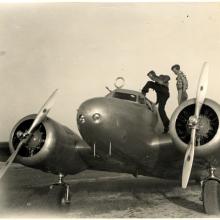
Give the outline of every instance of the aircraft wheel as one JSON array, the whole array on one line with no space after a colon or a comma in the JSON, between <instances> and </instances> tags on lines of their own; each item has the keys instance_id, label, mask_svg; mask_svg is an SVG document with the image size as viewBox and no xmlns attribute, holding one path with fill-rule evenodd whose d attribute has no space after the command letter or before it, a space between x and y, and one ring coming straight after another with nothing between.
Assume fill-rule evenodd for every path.
<instances>
[{"instance_id":1,"label":"aircraft wheel","mask_svg":"<svg viewBox=\"0 0 220 220\"><path fill-rule=\"evenodd\" d=\"M69 206L70 205L70 201L65 198L65 196L63 196L60 202L60 205L63 206Z\"/></svg>"},{"instance_id":2,"label":"aircraft wheel","mask_svg":"<svg viewBox=\"0 0 220 220\"><path fill-rule=\"evenodd\" d=\"M67 201L66 192L66 188L62 185L56 185L52 187L51 186L48 196L48 201L52 209L59 209L61 211L67 211L69 209L70 205L70 194L68 199Z\"/></svg>"},{"instance_id":3,"label":"aircraft wheel","mask_svg":"<svg viewBox=\"0 0 220 220\"><path fill-rule=\"evenodd\" d=\"M216 180L208 180L204 183L203 190L203 206L206 213L210 215L215 215L220 213L220 183Z\"/></svg>"}]
</instances>

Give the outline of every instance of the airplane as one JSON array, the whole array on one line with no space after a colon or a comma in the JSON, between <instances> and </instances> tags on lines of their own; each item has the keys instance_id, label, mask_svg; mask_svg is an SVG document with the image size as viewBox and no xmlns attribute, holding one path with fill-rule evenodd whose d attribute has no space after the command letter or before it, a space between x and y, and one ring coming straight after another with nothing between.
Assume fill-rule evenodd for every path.
<instances>
[{"instance_id":1,"label":"airplane","mask_svg":"<svg viewBox=\"0 0 220 220\"><path fill-rule=\"evenodd\" d=\"M59 205L63 207L68 206L71 201L70 187L64 180L65 176L76 174L87 169L131 174L135 176L141 175L169 179L182 179L182 188L186 188L190 179L192 180L201 181L201 198L203 202L204 210L207 214L220 214L220 196L219 191L220 180L217 174L220 166L220 131L219 127L220 105L211 99L205 98L208 85L208 63L204 62L198 83L196 98L188 99L176 108L170 119L170 128L168 134L162 134L163 126L160 120L157 107L140 92L123 88L124 82L122 77L118 77L115 84L115 90L110 90L107 86L108 94L103 97L96 97L83 102L78 109L76 117L78 129L81 137L70 129L47 116L54 103L58 91L55 90L37 114L32 114L20 119L12 129L9 140L9 150L6 145L0 149L1 162L8 155L10 155L0 171L1 179L13 162L19 163L32 168L57 175L59 180L49 187L52 190L60 188ZM123 81L119 87L118 83L119 80Z\"/></svg>"}]
</instances>

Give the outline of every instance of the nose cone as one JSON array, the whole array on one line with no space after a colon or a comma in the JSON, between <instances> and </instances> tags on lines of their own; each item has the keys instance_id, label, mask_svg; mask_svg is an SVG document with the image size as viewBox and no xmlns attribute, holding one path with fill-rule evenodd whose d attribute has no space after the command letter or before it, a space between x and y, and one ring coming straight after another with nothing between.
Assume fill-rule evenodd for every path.
<instances>
[{"instance_id":1,"label":"nose cone","mask_svg":"<svg viewBox=\"0 0 220 220\"><path fill-rule=\"evenodd\" d=\"M77 122L79 130L82 136L86 132L98 132L99 129L103 128L103 127L109 119L108 108L108 104L105 99L106 98L96 98L85 101L84 103L82 103L78 110L77 118Z\"/></svg>"}]
</instances>

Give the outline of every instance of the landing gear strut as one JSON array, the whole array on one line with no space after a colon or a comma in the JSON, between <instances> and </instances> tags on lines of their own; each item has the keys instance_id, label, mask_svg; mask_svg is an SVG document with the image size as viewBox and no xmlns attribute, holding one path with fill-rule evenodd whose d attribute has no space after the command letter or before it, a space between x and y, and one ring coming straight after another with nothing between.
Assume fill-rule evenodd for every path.
<instances>
[{"instance_id":1,"label":"landing gear strut","mask_svg":"<svg viewBox=\"0 0 220 220\"><path fill-rule=\"evenodd\" d=\"M68 184L63 181L64 177L64 175L60 173L59 176L58 182L51 185L50 186L50 191L59 191L57 192L58 194L58 201L57 199L58 204L62 206L66 206L70 205L71 202L70 187Z\"/></svg>"},{"instance_id":2,"label":"landing gear strut","mask_svg":"<svg viewBox=\"0 0 220 220\"><path fill-rule=\"evenodd\" d=\"M220 213L220 180L217 176L216 178L215 171L217 169L211 166L209 168L209 176L205 178L205 179L201 181L202 192L202 196L203 206L206 213L211 215L215 215Z\"/></svg>"}]
</instances>

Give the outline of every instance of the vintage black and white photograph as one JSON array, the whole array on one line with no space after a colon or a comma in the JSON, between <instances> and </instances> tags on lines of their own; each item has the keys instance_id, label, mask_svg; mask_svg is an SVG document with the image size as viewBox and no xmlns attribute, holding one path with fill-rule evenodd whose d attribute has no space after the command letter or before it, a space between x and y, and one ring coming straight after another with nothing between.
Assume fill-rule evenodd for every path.
<instances>
[{"instance_id":1,"label":"vintage black and white photograph","mask_svg":"<svg viewBox=\"0 0 220 220\"><path fill-rule=\"evenodd\" d=\"M220 2L89 2L16 2L12 3L0 2L0 93L1 97L0 118L0 218L199 218L220 217L220 41Z\"/></svg>"}]
</instances>

